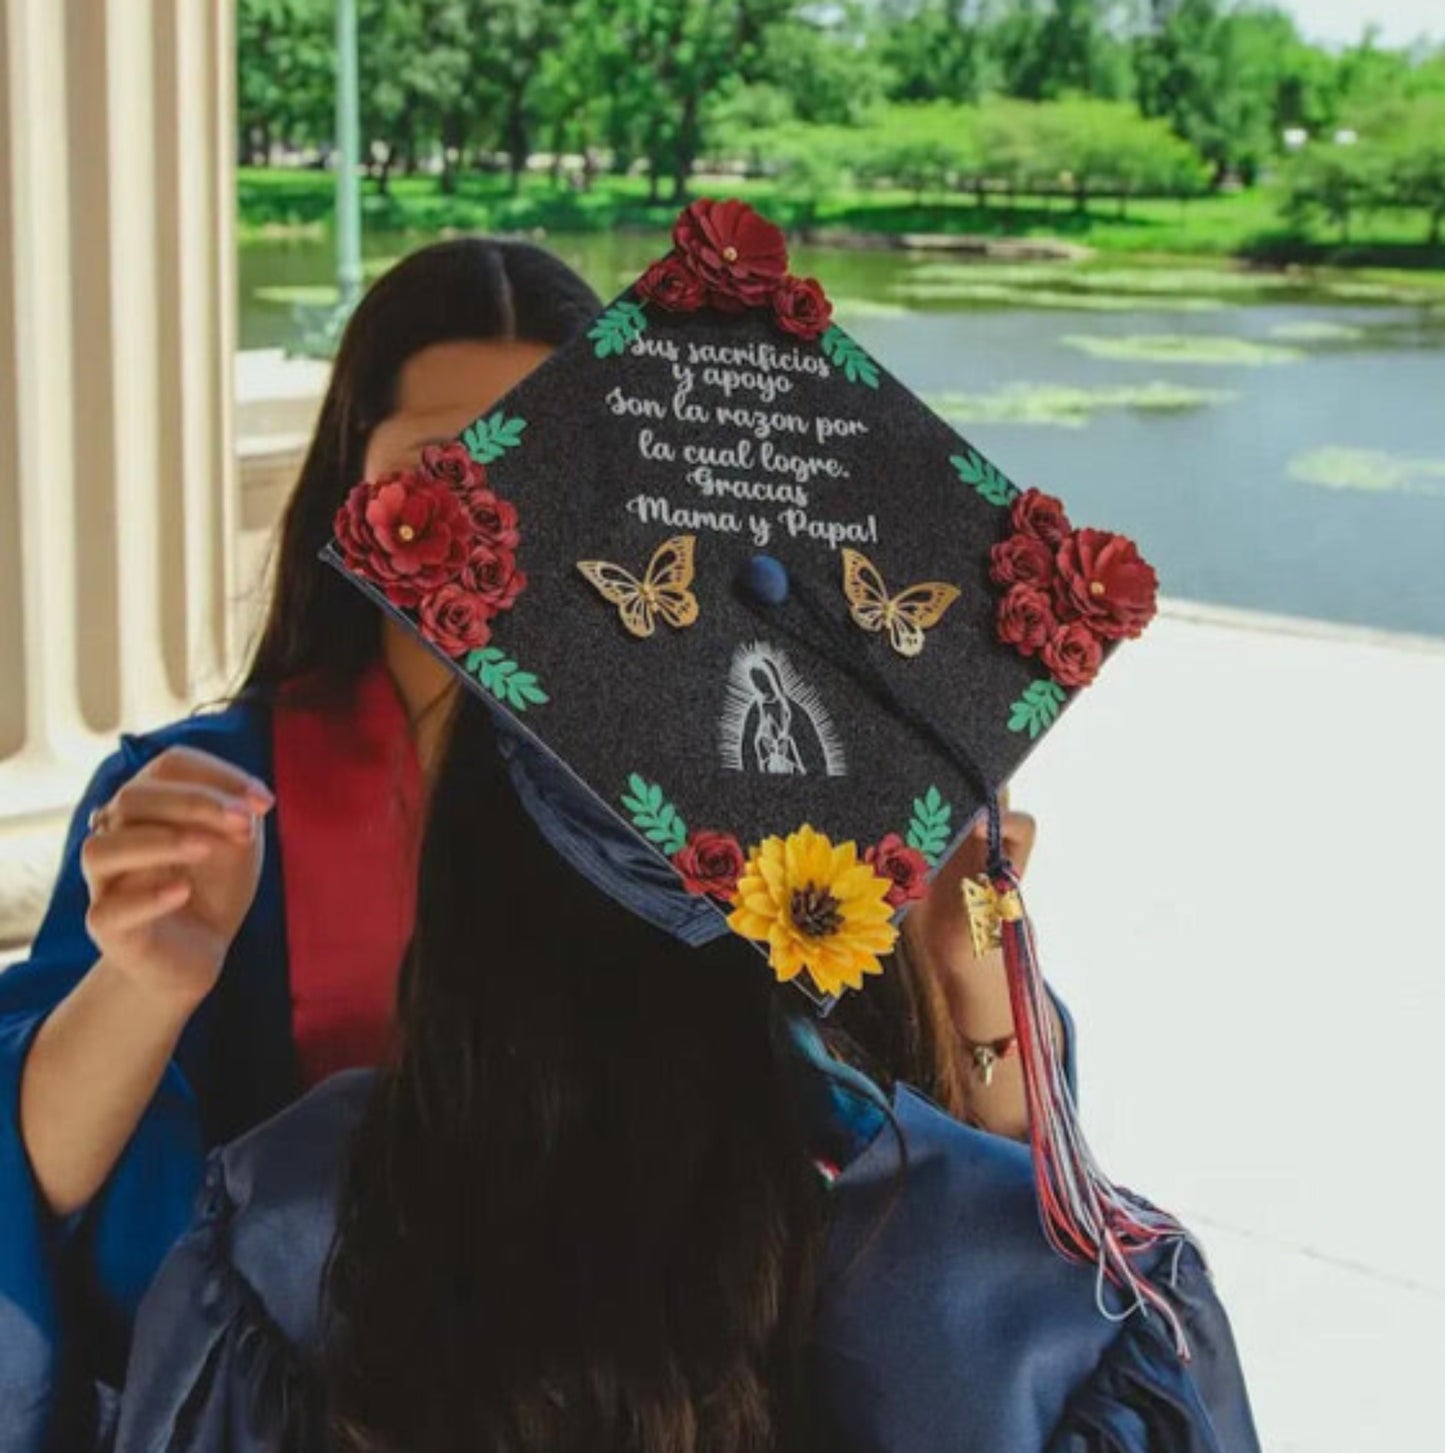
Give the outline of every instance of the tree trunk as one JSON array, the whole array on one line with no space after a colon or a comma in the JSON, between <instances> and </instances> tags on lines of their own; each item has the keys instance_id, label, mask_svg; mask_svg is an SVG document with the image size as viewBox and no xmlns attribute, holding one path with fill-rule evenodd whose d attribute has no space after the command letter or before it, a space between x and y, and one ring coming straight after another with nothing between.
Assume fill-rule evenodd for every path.
<instances>
[{"instance_id":1,"label":"tree trunk","mask_svg":"<svg viewBox=\"0 0 1445 1453\"><path fill-rule=\"evenodd\" d=\"M509 96L505 131L509 166L509 189L514 196L520 191L522 178L530 155L530 147L524 101L524 91L522 87L513 87Z\"/></svg>"},{"instance_id":2,"label":"tree trunk","mask_svg":"<svg viewBox=\"0 0 1445 1453\"><path fill-rule=\"evenodd\" d=\"M695 92L689 92L685 100L679 122L678 133L673 160L672 177L673 186L672 203L680 205L686 200L689 181L701 141L698 113L698 98Z\"/></svg>"}]
</instances>

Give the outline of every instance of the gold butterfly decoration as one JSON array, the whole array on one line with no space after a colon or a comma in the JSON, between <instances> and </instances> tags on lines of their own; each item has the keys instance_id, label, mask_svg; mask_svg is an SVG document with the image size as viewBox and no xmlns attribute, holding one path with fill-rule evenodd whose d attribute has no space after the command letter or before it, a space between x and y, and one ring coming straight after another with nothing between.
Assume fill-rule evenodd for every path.
<instances>
[{"instance_id":1,"label":"gold butterfly decoration","mask_svg":"<svg viewBox=\"0 0 1445 1453\"><path fill-rule=\"evenodd\" d=\"M577 561L577 568L606 601L617 606L623 627L634 637L645 638L654 634L657 616L676 629L688 628L699 619L698 601L690 588L694 577L695 535L678 535L663 542L653 554L641 581L621 566L602 560Z\"/></svg>"},{"instance_id":2,"label":"gold butterfly decoration","mask_svg":"<svg viewBox=\"0 0 1445 1453\"><path fill-rule=\"evenodd\" d=\"M1002 945L1002 924L1006 921L1015 921L1022 916L1022 905L1018 892L1012 889L1000 893L984 875L974 879L964 879L962 889L968 914L974 950L979 957Z\"/></svg>"},{"instance_id":3,"label":"gold butterfly decoration","mask_svg":"<svg viewBox=\"0 0 1445 1453\"><path fill-rule=\"evenodd\" d=\"M918 657L925 644L924 632L936 625L961 593L957 587L941 582L921 582L891 597L877 568L860 552L845 548L842 552L844 568L844 588L853 621L864 630L877 633L887 629L890 646L895 652L906 657Z\"/></svg>"}]
</instances>

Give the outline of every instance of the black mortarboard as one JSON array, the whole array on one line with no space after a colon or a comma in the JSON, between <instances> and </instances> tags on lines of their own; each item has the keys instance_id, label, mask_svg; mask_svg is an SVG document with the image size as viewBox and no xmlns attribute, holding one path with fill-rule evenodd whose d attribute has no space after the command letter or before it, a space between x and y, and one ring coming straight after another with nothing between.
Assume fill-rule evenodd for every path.
<instances>
[{"instance_id":1,"label":"black mortarboard","mask_svg":"<svg viewBox=\"0 0 1445 1453\"><path fill-rule=\"evenodd\" d=\"M912 895L982 809L993 824L988 878L970 888L980 928L1010 949L1019 1037L1037 1130L1068 1158L1073 1128L1038 1124L1067 1092L1049 1053L1031 940L997 833L997 792L1122 637L1137 635L1154 611L1156 577L1127 539L1071 524L1057 498L1021 489L835 324L822 286L790 275L783 235L744 203L699 201L678 218L673 249L459 438L428 452L418 470L358 485L340 514L329 558L418 633L698 892L713 894L737 931L765 944L775 969L825 1000L860 981L892 943L891 913Z\"/></svg>"}]
</instances>

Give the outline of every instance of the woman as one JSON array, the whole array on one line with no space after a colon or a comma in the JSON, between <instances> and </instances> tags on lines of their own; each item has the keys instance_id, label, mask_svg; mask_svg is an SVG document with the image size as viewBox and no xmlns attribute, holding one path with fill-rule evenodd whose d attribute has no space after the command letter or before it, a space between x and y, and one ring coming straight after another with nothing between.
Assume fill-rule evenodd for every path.
<instances>
[{"instance_id":1,"label":"woman","mask_svg":"<svg viewBox=\"0 0 1445 1453\"><path fill-rule=\"evenodd\" d=\"M408 936L423 792L452 686L439 666L316 559L341 499L357 479L415 463L421 450L452 435L592 319L598 299L563 263L525 244L460 239L418 251L377 282L348 325L303 471L285 516L269 617L238 700L228 708L131 739L99 769L74 817L56 890L29 960L0 976L0 1451L81 1445L107 1417L106 1385L119 1381L135 1308L162 1257L188 1221L206 1150L251 1128L336 1069L377 1062L385 1049L397 965ZM946 992L958 1031L982 1046L1010 1033L1002 966L973 960L956 885L981 855L974 842L945 871L941 893L914 911L917 967L896 979L896 1002L870 1005L858 1038L878 1041L895 1069L958 1112L1007 1135L1026 1128L1020 1082L1007 1063L990 1079L968 1073L969 1043L951 1031L919 1034L911 1002ZM1026 856L1033 825L1015 816L1014 861ZM675 911L679 924L716 917L696 903Z\"/></svg>"},{"instance_id":2,"label":"woman","mask_svg":"<svg viewBox=\"0 0 1445 1453\"><path fill-rule=\"evenodd\" d=\"M1187 1368L1155 1315L1099 1316L1093 1269L1058 1259L1040 1237L1026 1147L967 1128L903 1088L890 1098L841 1066L756 954L731 938L688 952L560 863L554 846L620 897L639 896L622 863L597 871L611 849L556 796L544 816L525 806L538 762L513 742L497 751L487 709L469 697L459 704L428 812L417 923L401 994L399 1051L391 1068L338 1078L213 1161L201 1218L163 1267L141 1311L117 1443L120 1453L318 1452L759 1453L1026 1453L1249 1453L1257 1447L1226 1324L1193 1247L1179 1242L1158 1275L1195 1351ZM645 889L654 920L667 916L661 886Z\"/></svg>"}]
</instances>

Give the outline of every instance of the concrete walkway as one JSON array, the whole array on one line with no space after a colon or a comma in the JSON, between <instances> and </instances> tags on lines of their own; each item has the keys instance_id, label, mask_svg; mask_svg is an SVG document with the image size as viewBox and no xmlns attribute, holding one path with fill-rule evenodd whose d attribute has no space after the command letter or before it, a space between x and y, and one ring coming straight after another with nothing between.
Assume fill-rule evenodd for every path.
<instances>
[{"instance_id":1,"label":"concrete walkway","mask_svg":"<svg viewBox=\"0 0 1445 1453\"><path fill-rule=\"evenodd\" d=\"M1179 1213L1199 1232L1234 1320L1267 1453L1394 1453L1442 1446L1438 1400L1445 1377L1445 1251L1439 1225L1444 1193L1440 1038L1445 1021L1445 949L1439 924L1445 862L1445 647L1177 607L1118 657L1018 776L1014 801L1039 815L1041 836L1027 886L1046 970L1080 1020L1082 1102L1091 1139L1110 1173Z\"/></svg>"}]
</instances>

